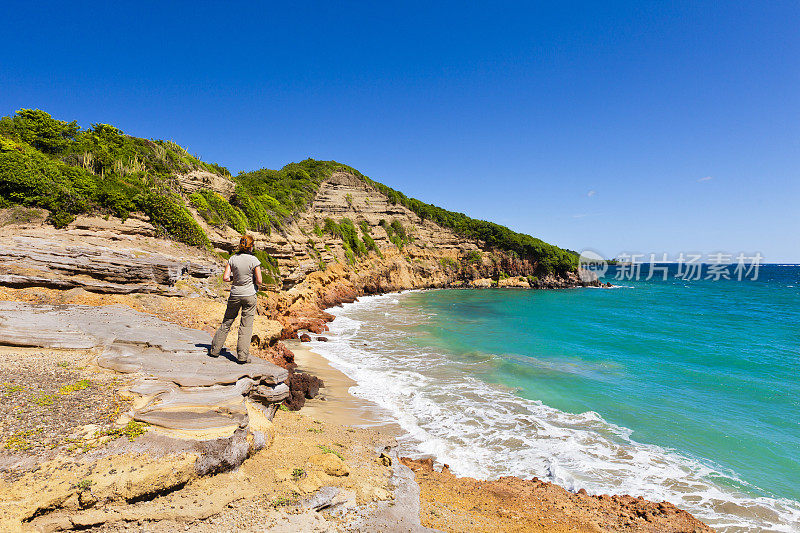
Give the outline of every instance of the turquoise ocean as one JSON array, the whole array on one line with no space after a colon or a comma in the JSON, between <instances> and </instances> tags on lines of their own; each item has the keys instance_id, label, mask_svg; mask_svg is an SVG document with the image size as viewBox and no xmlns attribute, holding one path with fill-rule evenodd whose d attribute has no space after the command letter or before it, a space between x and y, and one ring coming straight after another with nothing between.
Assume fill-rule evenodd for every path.
<instances>
[{"instance_id":1,"label":"turquoise ocean","mask_svg":"<svg viewBox=\"0 0 800 533\"><path fill-rule=\"evenodd\" d=\"M800 531L800 266L762 265L757 280L684 280L679 278L615 281L613 268L604 279L618 285L612 289L530 290L434 290L367 297L331 310L334 315L329 342L313 342L313 348L356 382L350 393L375 403L377 413L402 427L401 454L434 456L457 474L489 479L505 475L546 479L574 491L584 488L592 494L622 493L675 503L721 531Z\"/></svg>"}]
</instances>

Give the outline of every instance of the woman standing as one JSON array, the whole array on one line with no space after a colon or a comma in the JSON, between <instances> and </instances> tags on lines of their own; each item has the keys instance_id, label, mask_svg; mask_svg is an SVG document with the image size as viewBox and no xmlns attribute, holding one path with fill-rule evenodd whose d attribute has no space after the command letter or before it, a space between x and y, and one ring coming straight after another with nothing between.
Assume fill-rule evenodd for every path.
<instances>
[{"instance_id":1,"label":"woman standing","mask_svg":"<svg viewBox=\"0 0 800 533\"><path fill-rule=\"evenodd\" d=\"M218 357L234 321L241 310L241 316L238 333L237 352L237 360L241 365L250 361L249 351L257 302L257 288L263 283L260 268L260 262L253 254L254 238L250 235L245 235L240 238L238 250L228 261L223 277L224 281L233 281L223 321L214 335L210 352L211 357Z\"/></svg>"}]
</instances>

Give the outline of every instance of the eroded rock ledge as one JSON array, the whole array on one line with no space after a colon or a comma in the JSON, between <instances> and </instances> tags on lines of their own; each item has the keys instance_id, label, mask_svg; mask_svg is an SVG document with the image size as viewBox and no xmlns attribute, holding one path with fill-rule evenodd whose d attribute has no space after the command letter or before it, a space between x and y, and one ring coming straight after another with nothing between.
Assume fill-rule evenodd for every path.
<instances>
[{"instance_id":1,"label":"eroded rock ledge","mask_svg":"<svg viewBox=\"0 0 800 533\"><path fill-rule=\"evenodd\" d=\"M288 376L287 370L257 358L252 363L238 364L225 357L211 358L207 353L211 340L209 333L179 326L123 306L39 305L16 302L0 302L0 344L49 348L86 349L98 351L97 364L104 368L127 374L136 374L141 379L128 391L137 397L131 418L167 429L183 432L196 438L229 437L239 428L248 426L248 409L264 409L289 397L289 388L284 382Z\"/></svg>"},{"instance_id":2,"label":"eroded rock ledge","mask_svg":"<svg viewBox=\"0 0 800 533\"><path fill-rule=\"evenodd\" d=\"M236 468L251 454L269 444L272 430L271 420L278 403L290 396L287 370L256 358L254 362L240 365L225 357L211 358L206 354L211 340L209 333L179 326L123 306L39 305L17 302L0 302L0 344L27 347L92 350L100 367L135 377L134 384L126 390L133 399L132 409L121 416L120 424L130 419L148 424L153 428L138 440L133 450L116 444L105 451L110 455L91 466L60 464L58 459L40 465L15 484L27 493L12 508L16 519L24 521L46 511L67 506L82 508L95 505L96 501L84 502L81 488L58 477L75 475L90 476L100 484L90 493L103 501L132 501L180 487L194 477ZM52 475L41 475L52 470Z\"/></svg>"}]
</instances>

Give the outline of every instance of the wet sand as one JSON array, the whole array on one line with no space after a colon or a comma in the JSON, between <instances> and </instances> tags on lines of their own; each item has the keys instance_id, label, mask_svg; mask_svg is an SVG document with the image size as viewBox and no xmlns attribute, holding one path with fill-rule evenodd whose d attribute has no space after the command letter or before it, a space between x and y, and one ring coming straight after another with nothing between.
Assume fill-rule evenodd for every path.
<instances>
[{"instance_id":1,"label":"wet sand","mask_svg":"<svg viewBox=\"0 0 800 533\"><path fill-rule=\"evenodd\" d=\"M298 366L298 370L307 372L320 378L325 382L318 398L307 400L302 412L307 416L327 422L342 425L374 429L389 435L398 436L403 433L401 428L389 418L388 414L383 414L381 407L376 404L351 395L348 390L357 383L334 367L322 356L312 351L311 347L296 340L287 340L283 343L295 354L295 361Z\"/></svg>"}]
</instances>

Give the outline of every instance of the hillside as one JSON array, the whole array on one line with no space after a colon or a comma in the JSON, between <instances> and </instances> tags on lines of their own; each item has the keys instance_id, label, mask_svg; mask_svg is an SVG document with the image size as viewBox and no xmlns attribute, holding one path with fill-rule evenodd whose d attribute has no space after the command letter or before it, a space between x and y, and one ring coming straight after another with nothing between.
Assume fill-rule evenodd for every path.
<instances>
[{"instance_id":1,"label":"hillside","mask_svg":"<svg viewBox=\"0 0 800 533\"><path fill-rule=\"evenodd\" d=\"M334 374L311 375L303 344L313 336L321 342L333 316L324 310L364 295L409 289L446 287L561 288L587 285L576 276L574 254L529 236L410 198L340 163L309 160L233 176L221 166L201 161L173 142L135 138L100 123L85 130L40 111L24 110L0 120L0 395L0 529L127 531L129 525L167 531L218 531L239 523L256 530L384 530L425 531L420 514L443 528L451 510L494 531L513 523L548 532L557 521L565 530L638 531L707 531L702 524L668 504L576 494L550 484L509 478L488 486L409 462L416 474L398 458L395 440L372 429L357 429L290 411L330 404L324 379L340 379ZM238 335L228 335L226 357L209 358L206 350L226 308L228 285L221 279L225 260L242 232L252 233L269 284L260 291L250 350L254 361L241 365L232 360ZM513 506L545 488L537 508ZM474 502L494 501L480 510Z\"/></svg>"},{"instance_id":2,"label":"hillside","mask_svg":"<svg viewBox=\"0 0 800 533\"><path fill-rule=\"evenodd\" d=\"M61 121L40 110L21 110L13 116L0 119L0 208L16 205L45 209L47 223L56 228L84 227L86 231L116 225L121 232L134 231L141 236L171 239L195 248L197 254L229 254L237 233L254 233L260 258L276 288L291 288L310 274L336 262L354 268L391 263L398 257L409 263L404 269L427 280L377 286L375 290L421 286L509 284L523 286L560 286L575 283L576 254L489 222L481 221L410 198L340 163L310 159L275 170L264 169L232 176L226 168L199 160L174 142L131 137L111 125L97 124L83 130L74 122Z\"/></svg>"}]
</instances>

